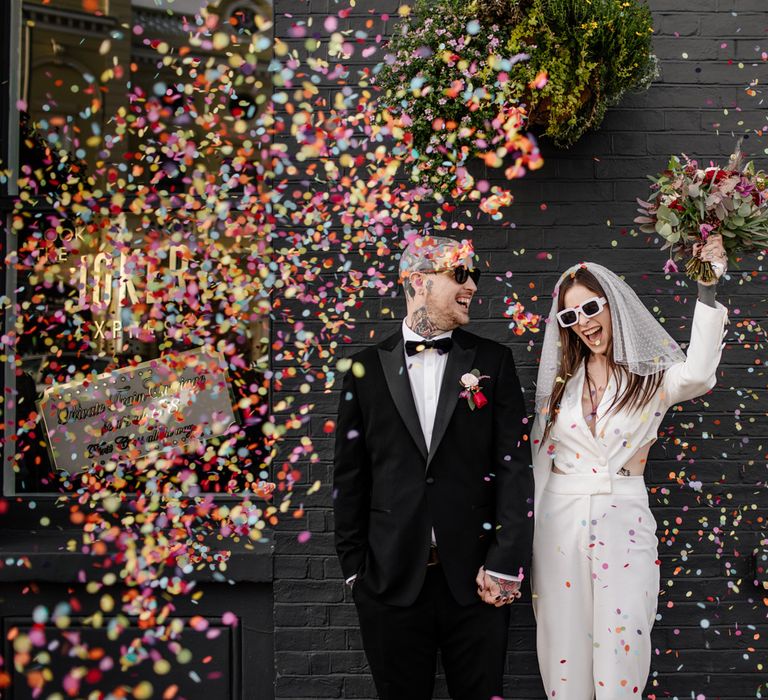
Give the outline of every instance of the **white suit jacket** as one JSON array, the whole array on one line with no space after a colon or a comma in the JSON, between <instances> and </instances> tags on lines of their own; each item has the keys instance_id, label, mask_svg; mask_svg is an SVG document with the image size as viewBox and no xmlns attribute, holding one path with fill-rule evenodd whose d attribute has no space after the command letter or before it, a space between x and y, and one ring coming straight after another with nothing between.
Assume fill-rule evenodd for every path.
<instances>
[{"instance_id":1,"label":"white suit jacket","mask_svg":"<svg viewBox=\"0 0 768 700\"><path fill-rule=\"evenodd\" d=\"M546 421L542 414L537 415L532 432L532 445L535 483L534 514L537 513L542 494L551 473L553 461L564 473L617 473L645 443L656 441L659 427L668 409L675 404L700 396L710 390L716 384L716 371L720 361L727 309L718 302L715 308L697 301L693 319L691 337L686 360L669 368L665 374L663 383L651 399L639 408L607 413L617 390L615 378L611 380L597 409L596 422L596 436L592 435L583 416L581 399L585 373L583 364L567 383L556 421L545 444L540 446Z\"/></svg>"}]
</instances>

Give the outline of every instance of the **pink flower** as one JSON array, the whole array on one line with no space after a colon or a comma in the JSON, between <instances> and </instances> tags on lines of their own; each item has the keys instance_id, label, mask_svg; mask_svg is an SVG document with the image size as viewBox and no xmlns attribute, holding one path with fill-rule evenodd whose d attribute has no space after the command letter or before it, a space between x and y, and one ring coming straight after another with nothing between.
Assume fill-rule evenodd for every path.
<instances>
[{"instance_id":1,"label":"pink flower","mask_svg":"<svg viewBox=\"0 0 768 700\"><path fill-rule=\"evenodd\" d=\"M679 272L678 268L674 261L670 257L664 266L664 271L666 274L675 273Z\"/></svg>"},{"instance_id":2,"label":"pink flower","mask_svg":"<svg viewBox=\"0 0 768 700\"><path fill-rule=\"evenodd\" d=\"M700 233L702 237L705 241L714 228L714 226L709 224L704 223L700 225Z\"/></svg>"}]
</instances>

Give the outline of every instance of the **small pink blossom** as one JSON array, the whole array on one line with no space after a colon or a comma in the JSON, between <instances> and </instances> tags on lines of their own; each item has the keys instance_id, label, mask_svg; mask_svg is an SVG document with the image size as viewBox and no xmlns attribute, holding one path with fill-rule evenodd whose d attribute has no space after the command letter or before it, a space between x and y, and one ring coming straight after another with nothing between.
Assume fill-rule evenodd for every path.
<instances>
[{"instance_id":1,"label":"small pink blossom","mask_svg":"<svg viewBox=\"0 0 768 700\"><path fill-rule=\"evenodd\" d=\"M676 273L680 271L674 261L670 257L664 266L664 272L667 274Z\"/></svg>"}]
</instances>

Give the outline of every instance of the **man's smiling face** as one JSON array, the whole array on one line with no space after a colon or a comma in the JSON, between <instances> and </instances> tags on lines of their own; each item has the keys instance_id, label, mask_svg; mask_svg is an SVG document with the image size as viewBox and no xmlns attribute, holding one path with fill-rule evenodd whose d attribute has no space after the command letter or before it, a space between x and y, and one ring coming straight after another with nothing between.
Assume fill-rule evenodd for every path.
<instances>
[{"instance_id":1,"label":"man's smiling face","mask_svg":"<svg viewBox=\"0 0 768 700\"><path fill-rule=\"evenodd\" d=\"M417 294L417 298L422 301L428 315L434 326L442 332L449 331L470 322L470 306L477 289L475 282L469 276L463 284L457 283L451 270L447 271L425 273L425 272L414 273L414 277L418 277L420 282L416 289L423 289L423 297Z\"/></svg>"}]
</instances>

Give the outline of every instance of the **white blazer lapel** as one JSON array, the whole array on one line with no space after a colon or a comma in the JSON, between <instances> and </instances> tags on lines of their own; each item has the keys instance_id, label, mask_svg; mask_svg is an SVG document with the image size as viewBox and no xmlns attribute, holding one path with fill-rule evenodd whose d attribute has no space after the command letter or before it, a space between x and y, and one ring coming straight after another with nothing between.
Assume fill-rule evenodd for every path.
<instances>
[{"instance_id":1,"label":"white blazer lapel","mask_svg":"<svg viewBox=\"0 0 768 700\"><path fill-rule=\"evenodd\" d=\"M593 439L592 434L587 424L583 414L582 403L582 394L585 378L585 371L582 363L567 383L562 402L566 409L564 417L560 412L557 420L565 419L560 425L561 429L573 430L574 426L578 430L589 440Z\"/></svg>"}]
</instances>

